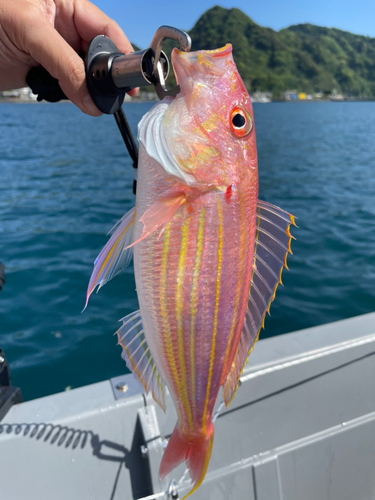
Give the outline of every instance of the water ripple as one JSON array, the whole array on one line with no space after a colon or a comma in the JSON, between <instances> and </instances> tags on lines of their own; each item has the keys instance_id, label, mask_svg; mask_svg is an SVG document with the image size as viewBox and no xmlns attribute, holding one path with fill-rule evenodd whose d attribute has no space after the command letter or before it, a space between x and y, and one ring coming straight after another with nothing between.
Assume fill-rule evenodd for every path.
<instances>
[{"instance_id":1,"label":"water ripple","mask_svg":"<svg viewBox=\"0 0 375 500\"><path fill-rule=\"evenodd\" d=\"M0 259L6 266L6 284L0 295L0 321L1 345L10 360L14 384L20 385L27 399L105 379L123 373L125 368L113 334L118 327L118 320L138 307L132 266L91 299L88 309L81 315L87 285L95 258L107 239L107 231L133 204L132 186L133 170L113 118L107 116L96 119L84 115L71 105L31 105L1 104L0 109ZM375 207L374 203L375 179L375 103L276 103L268 105L254 105L260 171L260 198L275 204L296 215L299 229L294 228L293 256L288 259L290 270L283 273L284 287L279 287L263 336L275 335L372 311L375 303ZM137 123L150 104L127 104L126 112L135 133Z\"/></svg>"}]
</instances>

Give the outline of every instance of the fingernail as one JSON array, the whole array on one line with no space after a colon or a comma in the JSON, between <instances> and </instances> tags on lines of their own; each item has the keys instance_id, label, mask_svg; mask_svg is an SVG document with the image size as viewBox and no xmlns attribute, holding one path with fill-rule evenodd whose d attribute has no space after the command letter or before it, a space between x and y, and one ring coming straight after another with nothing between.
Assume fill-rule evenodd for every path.
<instances>
[{"instance_id":1,"label":"fingernail","mask_svg":"<svg viewBox=\"0 0 375 500\"><path fill-rule=\"evenodd\" d=\"M95 105L90 95L88 94L83 97L82 102L83 105L88 114L95 116L99 116L101 113Z\"/></svg>"}]
</instances>

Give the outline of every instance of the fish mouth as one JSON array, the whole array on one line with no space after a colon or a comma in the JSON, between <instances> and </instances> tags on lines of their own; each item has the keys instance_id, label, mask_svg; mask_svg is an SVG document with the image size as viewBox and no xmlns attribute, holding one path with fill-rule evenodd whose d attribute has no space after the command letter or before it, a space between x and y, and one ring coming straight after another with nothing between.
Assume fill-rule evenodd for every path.
<instances>
[{"instance_id":1,"label":"fish mouth","mask_svg":"<svg viewBox=\"0 0 375 500\"><path fill-rule=\"evenodd\" d=\"M197 78L197 77L204 78L204 75L212 77L213 76L222 76L227 70L227 62L229 61L233 63L232 50L232 44L227 44L220 48L212 50L202 50L191 52L185 52L175 48L172 51L171 56L172 64L176 79L178 85L183 85L184 81Z\"/></svg>"}]
</instances>

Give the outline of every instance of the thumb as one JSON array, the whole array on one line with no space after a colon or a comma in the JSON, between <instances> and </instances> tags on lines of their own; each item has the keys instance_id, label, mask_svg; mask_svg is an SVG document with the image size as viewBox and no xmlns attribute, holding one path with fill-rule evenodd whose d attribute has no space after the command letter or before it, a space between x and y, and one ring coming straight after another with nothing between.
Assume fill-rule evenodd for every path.
<instances>
[{"instance_id":1,"label":"thumb","mask_svg":"<svg viewBox=\"0 0 375 500\"><path fill-rule=\"evenodd\" d=\"M27 30L24 31L24 48L36 62L40 63L52 76L58 80L61 87L68 98L85 113L94 116L100 116L101 112L97 109L90 96L86 84L85 66L83 61L74 50L61 36L47 20L39 15L28 16Z\"/></svg>"}]
</instances>

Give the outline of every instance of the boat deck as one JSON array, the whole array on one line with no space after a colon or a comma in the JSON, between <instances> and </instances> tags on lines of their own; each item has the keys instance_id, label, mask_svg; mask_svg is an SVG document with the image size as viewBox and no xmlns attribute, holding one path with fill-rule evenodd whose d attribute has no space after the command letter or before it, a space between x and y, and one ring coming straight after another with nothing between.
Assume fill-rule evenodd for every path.
<instances>
[{"instance_id":1,"label":"boat deck","mask_svg":"<svg viewBox=\"0 0 375 500\"><path fill-rule=\"evenodd\" d=\"M357 317L264 340L258 342L241 377L241 384L230 407L221 411L215 423L215 439L211 461L205 481L192 498L199 500L276 500L375 499L375 313ZM165 444L173 429L176 417L168 395L165 415L143 391L130 374L110 380L13 406L0 423L0 500L37 500L93 500L167 499L173 497L165 493L173 480L178 483L185 469L181 465L162 484L158 477L158 469ZM179 499L190 490L188 475L177 487Z\"/></svg>"}]
</instances>

